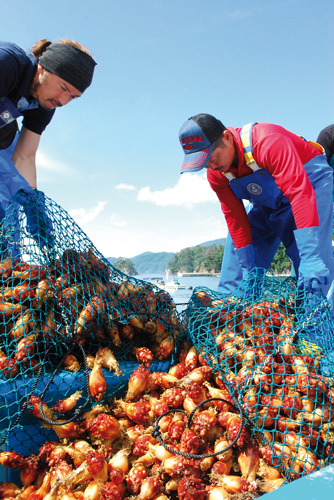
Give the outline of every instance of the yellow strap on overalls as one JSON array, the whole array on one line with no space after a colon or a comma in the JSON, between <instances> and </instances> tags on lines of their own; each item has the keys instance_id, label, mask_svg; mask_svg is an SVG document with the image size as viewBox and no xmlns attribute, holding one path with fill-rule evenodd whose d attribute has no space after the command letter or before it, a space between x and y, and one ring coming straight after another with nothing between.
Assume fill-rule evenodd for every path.
<instances>
[{"instance_id":1,"label":"yellow strap on overalls","mask_svg":"<svg viewBox=\"0 0 334 500\"><path fill-rule=\"evenodd\" d=\"M252 122L242 127L240 134L240 138L242 143L244 156L246 164L254 171L259 169L259 168L253 156L252 139L252 131L253 125L257 122ZM222 174L230 181L236 178L231 172L227 172Z\"/></svg>"},{"instance_id":2,"label":"yellow strap on overalls","mask_svg":"<svg viewBox=\"0 0 334 500\"><path fill-rule=\"evenodd\" d=\"M254 171L259 169L259 168L253 156L252 135L252 129L256 122L252 122L242 127L240 134L241 141L242 143L244 156L246 164Z\"/></svg>"},{"instance_id":3,"label":"yellow strap on overalls","mask_svg":"<svg viewBox=\"0 0 334 500\"><path fill-rule=\"evenodd\" d=\"M252 137L252 129L256 122L252 122L244 126L241 131L240 136L242 142L243 150L245 161L248 166L252 168L252 165L257 165L255 160L253 156ZM309 144L319 151L319 152L323 154L324 150L323 146L315 142L308 140L301 136L299 136Z\"/></svg>"}]
</instances>

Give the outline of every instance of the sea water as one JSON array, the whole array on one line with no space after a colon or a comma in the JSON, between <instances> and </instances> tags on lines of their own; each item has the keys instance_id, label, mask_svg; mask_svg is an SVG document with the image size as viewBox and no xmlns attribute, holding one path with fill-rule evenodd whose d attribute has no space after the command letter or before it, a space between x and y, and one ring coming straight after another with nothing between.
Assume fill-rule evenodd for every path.
<instances>
[{"instance_id":1,"label":"sea water","mask_svg":"<svg viewBox=\"0 0 334 500\"><path fill-rule=\"evenodd\" d=\"M217 291L219 280L219 276L212 275L204 276L179 277L176 275L172 275L170 274L168 279L171 280L175 278L179 281L179 283L186 286L186 289L174 289L168 288L167 292L171 295L177 307L177 311L181 311L186 308L186 306L193 292L196 287L206 287L214 291ZM156 279L166 282L166 276L158 274L144 274L140 275L136 275L135 278L152 282L151 278Z\"/></svg>"}]
</instances>

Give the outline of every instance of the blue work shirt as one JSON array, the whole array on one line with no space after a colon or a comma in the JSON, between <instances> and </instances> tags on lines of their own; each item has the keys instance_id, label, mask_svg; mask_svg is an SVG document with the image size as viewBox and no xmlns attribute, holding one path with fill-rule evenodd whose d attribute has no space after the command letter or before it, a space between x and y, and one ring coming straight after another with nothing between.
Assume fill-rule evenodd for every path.
<instances>
[{"instance_id":1,"label":"blue work shirt","mask_svg":"<svg viewBox=\"0 0 334 500\"><path fill-rule=\"evenodd\" d=\"M37 100L30 96L30 89L37 67L38 60L33 56L28 54L22 49L13 43L0 41L0 97L8 97L18 109L23 117L22 125L27 129L37 134L41 135L53 117L55 110L47 110L39 106ZM0 129L0 138L8 132L5 129L10 126L5 126Z\"/></svg>"}]
</instances>

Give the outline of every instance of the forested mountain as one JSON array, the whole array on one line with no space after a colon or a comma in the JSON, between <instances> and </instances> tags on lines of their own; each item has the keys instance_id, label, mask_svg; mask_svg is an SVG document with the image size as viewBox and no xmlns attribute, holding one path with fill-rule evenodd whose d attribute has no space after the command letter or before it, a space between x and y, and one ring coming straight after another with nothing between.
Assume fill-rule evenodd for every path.
<instances>
[{"instance_id":1,"label":"forested mountain","mask_svg":"<svg viewBox=\"0 0 334 500\"><path fill-rule=\"evenodd\" d=\"M108 262L109 261L113 266L114 264L118 259L119 261L119 259L112 257L107 258Z\"/></svg>"},{"instance_id":2,"label":"forested mountain","mask_svg":"<svg viewBox=\"0 0 334 500\"><path fill-rule=\"evenodd\" d=\"M126 260L130 260L135 268L138 274L164 274L168 267L169 263L173 258L174 254L173 252L161 252L157 253L149 252L144 253ZM115 263L124 260L122 257L116 258L111 257L107 260L116 267L117 267Z\"/></svg>"},{"instance_id":3,"label":"forested mountain","mask_svg":"<svg viewBox=\"0 0 334 500\"><path fill-rule=\"evenodd\" d=\"M113 263L114 267L119 270L126 274L133 276L137 275L138 273L133 263L130 259L120 258Z\"/></svg>"},{"instance_id":4,"label":"forested mountain","mask_svg":"<svg viewBox=\"0 0 334 500\"><path fill-rule=\"evenodd\" d=\"M204 273L219 273L220 271L225 241L227 239L221 239L210 242L206 242L200 245L183 249L179 253L165 252L154 253L152 252L145 252L130 259L126 259L119 257L118 259L111 257L107 259L114 265L117 260L121 270L131 262L135 270L139 274L164 274L166 269L169 269L170 273L175 274L179 272L184 272L189 273L193 272ZM283 245L281 244L274 258L269 271L275 274L282 274L290 271L291 265L285 254ZM128 274L136 274L132 273L124 271Z\"/></svg>"},{"instance_id":5,"label":"forested mountain","mask_svg":"<svg viewBox=\"0 0 334 500\"><path fill-rule=\"evenodd\" d=\"M174 252L159 252L155 253L151 252L146 252L130 258L136 269L139 274L164 274L167 268L169 268L169 264L172 260L175 254ZM225 243L226 237L221 239L213 240L202 243L197 246L210 246L214 244L220 245ZM110 263L114 265L117 260L122 260L122 256L118 258L110 257L107 259Z\"/></svg>"},{"instance_id":6,"label":"forested mountain","mask_svg":"<svg viewBox=\"0 0 334 500\"><path fill-rule=\"evenodd\" d=\"M172 274L175 274L179 272L184 272L189 273L193 272L202 273L218 273L220 270L224 248L222 245L202 246L199 245L194 247L184 249L174 255L173 259L169 264L169 269Z\"/></svg>"},{"instance_id":7,"label":"forested mountain","mask_svg":"<svg viewBox=\"0 0 334 500\"><path fill-rule=\"evenodd\" d=\"M214 245L218 246L220 245L224 246L226 241L226 238L219 238L221 239L210 240L200 244L198 245L201 246L205 247ZM190 247L193 248L195 247Z\"/></svg>"},{"instance_id":8,"label":"forested mountain","mask_svg":"<svg viewBox=\"0 0 334 500\"><path fill-rule=\"evenodd\" d=\"M168 267L170 262L173 258L174 254L173 252L163 252L157 253L147 252L144 254L142 254L131 259L135 266L139 274L151 274L149 273L163 274Z\"/></svg>"},{"instance_id":9,"label":"forested mountain","mask_svg":"<svg viewBox=\"0 0 334 500\"><path fill-rule=\"evenodd\" d=\"M213 245L211 246L198 246L184 249L175 254L169 265L169 269L172 274L183 272L189 273L193 272L198 273L219 273L221 268L222 259L224 251L224 245ZM285 254L284 247L281 243L269 269L269 272L276 274L282 274L289 273L291 268L291 263Z\"/></svg>"}]
</instances>

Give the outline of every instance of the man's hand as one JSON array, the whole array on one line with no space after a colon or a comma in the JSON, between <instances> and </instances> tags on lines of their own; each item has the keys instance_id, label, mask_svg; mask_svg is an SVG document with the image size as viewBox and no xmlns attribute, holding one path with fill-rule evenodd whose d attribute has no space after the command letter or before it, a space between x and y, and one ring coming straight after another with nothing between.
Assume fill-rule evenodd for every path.
<instances>
[{"instance_id":1,"label":"man's hand","mask_svg":"<svg viewBox=\"0 0 334 500\"><path fill-rule=\"evenodd\" d=\"M263 281L263 277L265 274L265 269L256 267L255 260L254 250L252 244L241 248L235 249L236 254L241 267L243 276L243 280L236 290L235 294L241 297L255 300L262 293Z\"/></svg>"},{"instance_id":2,"label":"man's hand","mask_svg":"<svg viewBox=\"0 0 334 500\"><path fill-rule=\"evenodd\" d=\"M37 134L23 127L20 133L12 156L13 163L18 171L26 180L30 186L35 187L37 186L36 181L36 155L40 140L40 135Z\"/></svg>"},{"instance_id":3,"label":"man's hand","mask_svg":"<svg viewBox=\"0 0 334 500\"><path fill-rule=\"evenodd\" d=\"M41 248L47 244L50 246L54 246L54 240L52 234L53 227L50 219L46 212L45 205L45 197L43 192L36 189L34 189L31 195L19 190L14 199L23 206L27 219L27 229Z\"/></svg>"},{"instance_id":4,"label":"man's hand","mask_svg":"<svg viewBox=\"0 0 334 500\"><path fill-rule=\"evenodd\" d=\"M319 291L322 285L328 284L330 277L329 271L321 258L319 245L320 245L318 236L319 228L317 227L309 227L300 229L294 231L296 241L301 260L298 272L298 281L297 283L299 287L304 287L309 291Z\"/></svg>"}]
</instances>

